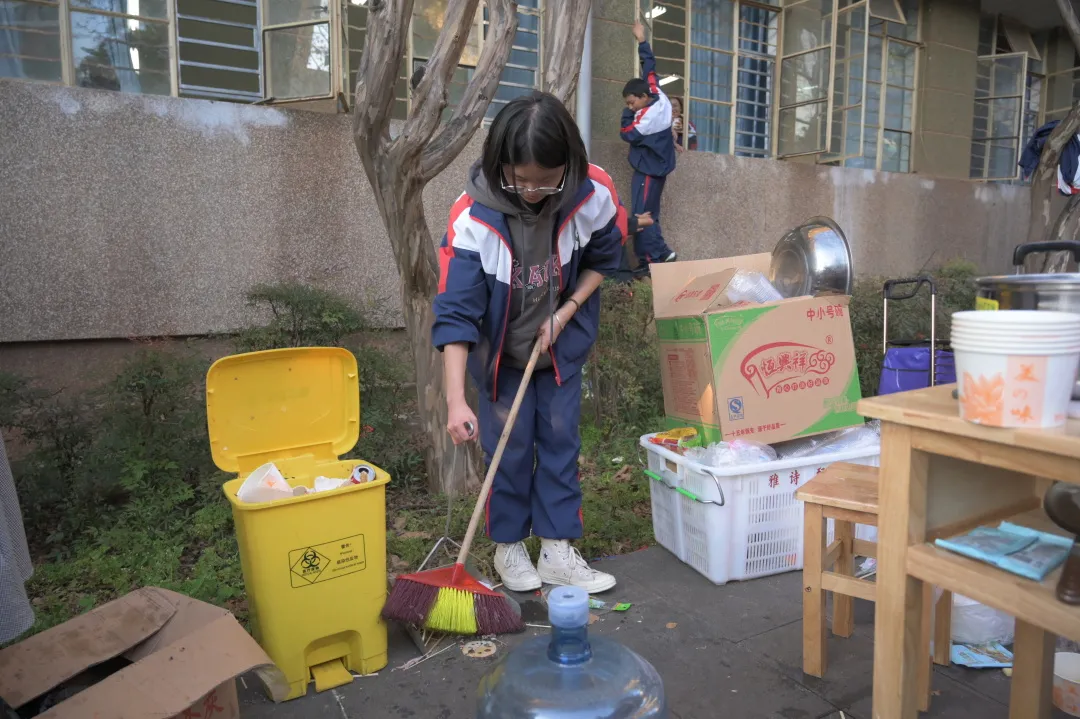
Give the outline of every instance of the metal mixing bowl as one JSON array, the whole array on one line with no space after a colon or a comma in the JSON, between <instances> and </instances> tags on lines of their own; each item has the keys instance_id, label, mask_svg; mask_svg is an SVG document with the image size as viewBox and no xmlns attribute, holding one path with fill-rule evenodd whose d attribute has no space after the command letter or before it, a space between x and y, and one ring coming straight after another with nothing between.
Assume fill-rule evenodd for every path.
<instances>
[{"instance_id":1,"label":"metal mixing bowl","mask_svg":"<svg viewBox=\"0 0 1080 719\"><path fill-rule=\"evenodd\" d=\"M849 295L852 289L853 275L851 253L844 233L834 221L826 217L814 217L787 233L779 242L773 250L769 276L770 281L785 298L804 296L837 295Z\"/></svg>"}]
</instances>

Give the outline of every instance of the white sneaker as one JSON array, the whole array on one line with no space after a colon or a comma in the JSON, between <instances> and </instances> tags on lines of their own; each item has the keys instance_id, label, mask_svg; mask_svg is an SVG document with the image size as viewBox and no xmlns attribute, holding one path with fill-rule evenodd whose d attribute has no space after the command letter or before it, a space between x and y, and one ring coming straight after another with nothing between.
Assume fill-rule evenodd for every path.
<instances>
[{"instance_id":1,"label":"white sneaker","mask_svg":"<svg viewBox=\"0 0 1080 719\"><path fill-rule=\"evenodd\" d=\"M541 579L533 565L523 542L518 542L511 544L498 544L495 555L495 567L504 585L508 590L516 592L525 592L539 589L542 585Z\"/></svg>"},{"instance_id":2,"label":"white sneaker","mask_svg":"<svg viewBox=\"0 0 1080 719\"><path fill-rule=\"evenodd\" d=\"M611 575L591 568L581 556L578 550L570 545L569 540L560 540L542 539L542 545L538 567L539 578L549 584L578 586L590 593L604 592L616 586L616 579Z\"/></svg>"}]
</instances>

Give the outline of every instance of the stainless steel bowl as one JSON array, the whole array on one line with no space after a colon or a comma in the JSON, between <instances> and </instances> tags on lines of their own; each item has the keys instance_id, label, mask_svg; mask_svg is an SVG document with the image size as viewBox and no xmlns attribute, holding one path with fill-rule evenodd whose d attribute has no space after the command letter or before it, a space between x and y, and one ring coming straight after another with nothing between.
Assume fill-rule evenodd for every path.
<instances>
[{"instance_id":1,"label":"stainless steel bowl","mask_svg":"<svg viewBox=\"0 0 1080 719\"><path fill-rule=\"evenodd\" d=\"M853 278L852 260L849 246L843 232L835 222L826 217L814 217L787 233L773 249L769 279L784 298L812 295L847 295L851 293Z\"/></svg>"}]
</instances>

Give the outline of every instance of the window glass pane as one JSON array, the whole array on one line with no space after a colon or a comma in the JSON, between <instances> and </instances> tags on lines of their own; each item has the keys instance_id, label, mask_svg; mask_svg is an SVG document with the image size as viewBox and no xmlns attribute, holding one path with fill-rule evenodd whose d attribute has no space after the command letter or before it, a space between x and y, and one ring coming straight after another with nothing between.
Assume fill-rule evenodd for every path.
<instances>
[{"instance_id":1,"label":"window glass pane","mask_svg":"<svg viewBox=\"0 0 1080 719\"><path fill-rule=\"evenodd\" d=\"M991 91L991 96L1016 95L1022 95L1024 62L1021 56L995 57L992 62Z\"/></svg>"},{"instance_id":2,"label":"window glass pane","mask_svg":"<svg viewBox=\"0 0 1080 719\"><path fill-rule=\"evenodd\" d=\"M920 0L901 0L900 4L904 14L906 22L902 24L895 22L887 22L886 27L887 36L912 41L919 41Z\"/></svg>"},{"instance_id":3,"label":"window glass pane","mask_svg":"<svg viewBox=\"0 0 1080 719\"><path fill-rule=\"evenodd\" d=\"M447 0L417 0L414 6L412 25L414 58L429 58L434 49L437 38L443 27L445 19ZM479 37L476 22L471 29L464 49L459 64L474 67L479 59ZM518 37L526 38L530 37L529 33L519 32ZM477 11L479 19L482 8L478 6Z\"/></svg>"},{"instance_id":4,"label":"window glass pane","mask_svg":"<svg viewBox=\"0 0 1080 719\"><path fill-rule=\"evenodd\" d=\"M910 158L911 136L907 133L886 130L883 134L882 147L882 171L909 173L910 167Z\"/></svg>"},{"instance_id":5,"label":"window glass pane","mask_svg":"<svg viewBox=\"0 0 1080 719\"><path fill-rule=\"evenodd\" d=\"M731 50L733 46L734 20L734 6L732 0L696 0L692 3L691 44L719 50Z\"/></svg>"},{"instance_id":6,"label":"window glass pane","mask_svg":"<svg viewBox=\"0 0 1080 719\"><path fill-rule=\"evenodd\" d=\"M828 68L830 53L827 48L782 60L780 98L781 107L813 100L824 99L828 91Z\"/></svg>"},{"instance_id":7,"label":"window glass pane","mask_svg":"<svg viewBox=\"0 0 1080 719\"><path fill-rule=\"evenodd\" d=\"M75 67L75 81L78 86L128 92L166 95L171 94L171 78L169 62L169 25L165 23L150 23L118 17L76 12L71 13L73 59Z\"/></svg>"},{"instance_id":8,"label":"window glass pane","mask_svg":"<svg viewBox=\"0 0 1080 719\"><path fill-rule=\"evenodd\" d=\"M981 179L986 177L986 161L987 143L983 141L976 141L972 143L972 147L969 176L972 178Z\"/></svg>"},{"instance_id":9,"label":"window glass pane","mask_svg":"<svg viewBox=\"0 0 1080 719\"><path fill-rule=\"evenodd\" d=\"M885 127L895 130L911 131L912 127L912 113L914 98L914 91L891 86L886 88L886 100Z\"/></svg>"},{"instance_id":10,"label":"window glass pane","mask_svg":"<svg viewBox=\"0 0 1080 719\"><path fill-rule=\"evenodd\" d=\"M15 0L0 0L0 77L10 77L57 82L62 81L62 69L60 59L60 28L58 7L28 3Z\"/></svg>"},{"instance_id":11,"label":"window glass pane","mask_svg":"<svg viewBox=\"0 0 1080 719\"><path fill-rule=\"evenodd\" d=\"M689 117L691 122L696 128L698 140L698 150L716 153L729 153L731 125L731 106L727 105L697 101L692 98L690 102Z\"/></svg>"},{"instance_id":12,"label":"window glass pane","mask_svg":"<svg viewBox=\"0 0 1080 719\"><path fill-rule=\"evenodd\" d=\"M741 56L739 60L738 86L736 108L736 150L749 150L768 151L771 146L770 132L772 100L772 75L773 61L760 58Z\"/></svg>"},{"instance_id":13,"label":"window glass pane","mask_svg":"<svg viewBox=\"0 0 1080 719\"><path fill-rule=\"evenodd\" d=\"M727 102L731 100L732 66L732 58L730 54L694 47L691 53L690 84L690 93L692 97Z\"/></svg>"},{"instance_id":14,"label":"window glass pane","mask_svg":"<svg viewBox=\"0 0 1080 719\"><path fill-rule=\"evenodd\" d=\"M296 22L324 20L329 18L329 4L318 0L263 0L263 24L268 26Z\"/></svg>"},{"instance_id":15,"label":"window glass pane","mask_svg":"<svg viewBox=\"0 0 1080 719\"><path fill-rule=\"evenodd\" d=\"M831 42L832 13L832 0L808 0L797 5L786 7L784 11L784 21L783 44L785 54L791 54L824 46Z\"/></svg>"},{"instance_id":16,"label":"window glass pane","mask_svg":"<svg viewBox=\"0 0 1080 719\"><path fill-rule=\"evenodd\" d=\"M256 1L220 0L177 0L178 36L179 92L181 96L232 99L250 102L261 98L261 58ZM353 74L359 61L359 50L349 59ZM352 38L352 19L354 15L350 12L349 32ZM364 14L366 10L349 4Z\"/></svg>"},{"instance_id":17,"label":"window glass pane","mask_svg":"<svg viewBox=\"0 0 1080 719\"><path fill-rule=\"evenodd\" d=\"M901 9L898 4L898 0L869 0L869 4L870 12L876 17L896 22L900 22L904 19Z\"/></svg>"},{"instance_id":18,"label":"window glass pane","mask_svg":"<svg viewBox=\"0 0 1080 719\"><path fill-rule=\"evenodd\" d=\"M915 88L916 47L900 42L889 42L888 71L888 84L900 86L907 88Z\"/></svg>"},{"instance_id":19,"label":"window glass pane","mask_svg":"<svg viewBox=\"0 0 1080 719\"><path fill-rule=\"evenodd\" d=\"M70 0L71 8L83 8L157 19L167 19L168 15L167 0Z\"/></svg>"},{"instance_id":20,"label":"window glass pane","mask_svg":"<svg viewBox=\"0 0 1080 719\"><path fill-rule=\"evenodd\" d=\"M989 103L990 121L989 133L991 138L1019 137L1020 98L1000 98L987 101Z\"/></svg>"},{"instance_id":21,"label":"window glass pane","mask_svg":"<svg viewBox=\"0 0 1080 719\"><path fill-rule=\"evenodd\" d=\"M316 24L268 31L264 33L266 76L266 95L280 100L327 96L331 93L329 28L327 23Z\"/></svg>"},{"instance_id":22,"label":"window glass pane","mask_svg":"<svg viewBox=\"0 0 1080 719\"><path fill-rule=\"evenodd\" d=\"M827 124L826 120L827 108L826 103L821 102L781 110L779 114L778 143L778 151L780 155L791 155L825 151L826 146Z\"/></svg>"},{"instance_id":23,"label":"window glass pane","mask_svg":"<svg viewBox=\"0 0 1080 719\"><path fill-rule=\"evenodd\" d=\"M1018 145L1016 140L996 140L989 143L987 152L988 178L1014 178L1017 174Z\"/></svg>"}]
</instances>

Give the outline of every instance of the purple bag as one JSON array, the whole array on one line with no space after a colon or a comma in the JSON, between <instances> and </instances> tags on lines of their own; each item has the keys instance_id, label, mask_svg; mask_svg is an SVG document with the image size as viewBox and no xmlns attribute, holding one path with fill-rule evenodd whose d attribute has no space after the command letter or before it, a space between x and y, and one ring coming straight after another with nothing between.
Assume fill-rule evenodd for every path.
<instances>
[{"instance_id":1,"label":"purple bag","mask_svg":"<svg viewBox=\"0 0 1080 719\"><path fill-rule=\"evenodd\" d=\"M937 347L936 330L936 286L932 278L925 276L885 281L883 288L883 346L884 360L878 388L879 395L915 390L943 384L950 384L956 382L954 357L951 351L937 349L935 367L931 362L931 347ZM916 296L923 284L928 286L930 294L930 341L906 340L889 340L888 317L889 302L909 300Z\"/></svg>"},{"instance_id":2,"label":"purple bag","mask_svg":"<svg viewBox=\"0 0 1080 719\"><path fill-rule=\"evenodd\" d=\"M878 394L882 395L925 388L931 386L930 352L928 342L906 346L893 346L886 349L878 390ZM937 353L937 375L936 384L950 384L956 382L954 356L952 352L939 349Z\"/></svg>"}]
</instances>

